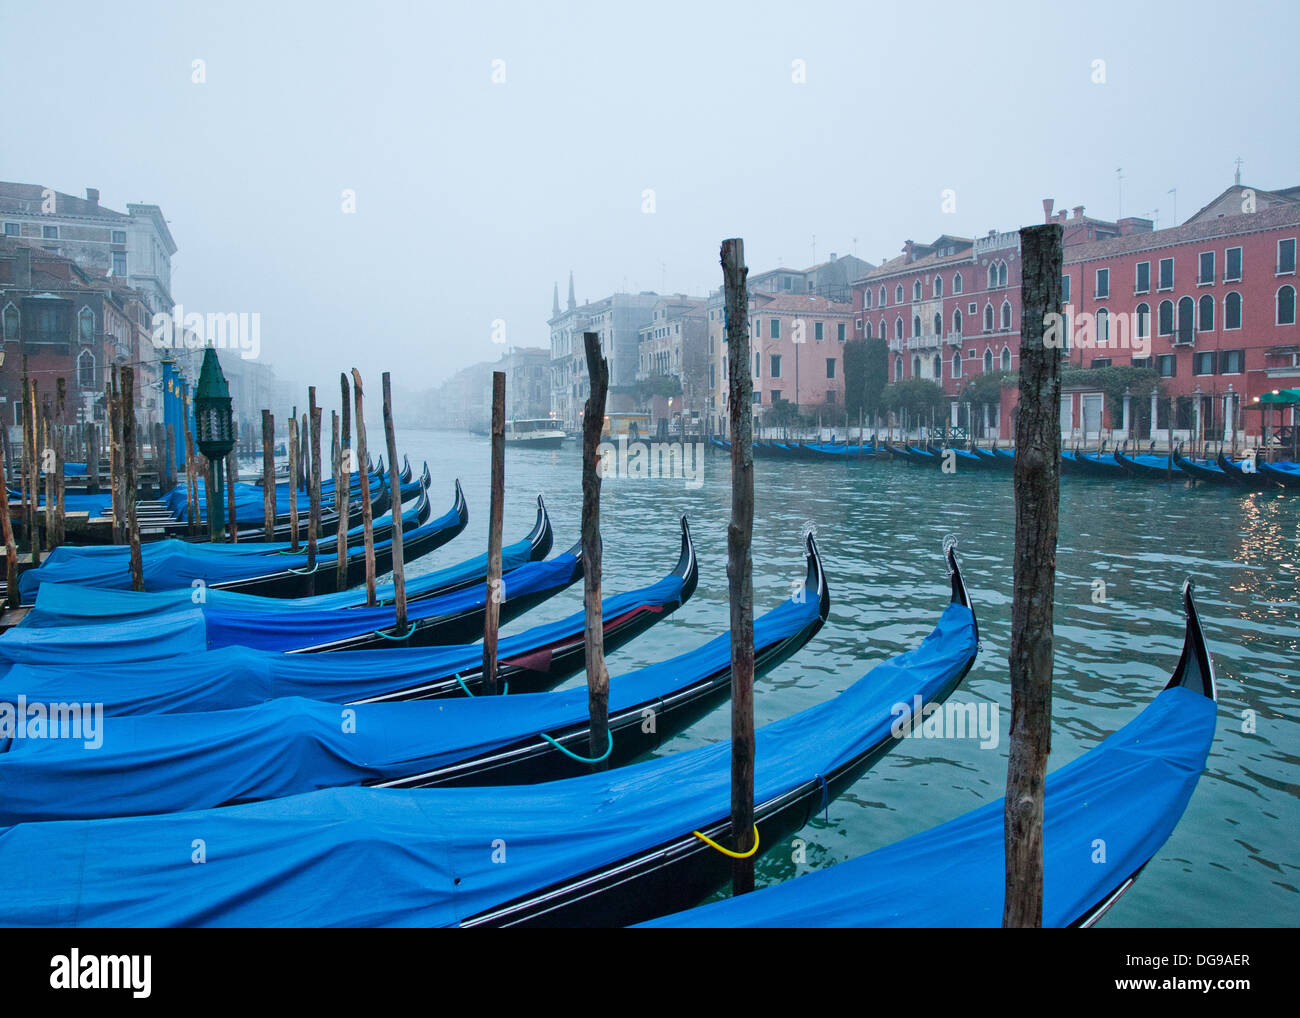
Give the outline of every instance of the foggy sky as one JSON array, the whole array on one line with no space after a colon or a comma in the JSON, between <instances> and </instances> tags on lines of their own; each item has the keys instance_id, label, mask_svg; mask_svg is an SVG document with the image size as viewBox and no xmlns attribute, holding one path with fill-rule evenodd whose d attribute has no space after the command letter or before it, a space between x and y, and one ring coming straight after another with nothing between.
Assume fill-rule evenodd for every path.
<instances>
[{"instance_id":1,"label":"foggy sky","mask_svg":"<svg viewBox=\"0 0 1300 1018\"><path fill-rule=\"evenodd\" d=\"M0 179L39 184L77 195L98 186L104 206L159 203L180 249L173 261L173 295L188 311L261 312L263 357L285 376L330 387L339 370L356 365L369 377L388 369L402 388L426 387L474 361L496 359L492 320L504 319L508 344L547 346L552 287L575 270L579 303L621 289L702 294L719 285L718 241L742 235L750 269L810 265L834 251L877 262L944 232L968 236L1040 222L1042 197L1110 219L1117 213L1116 167L1123 167L1123 215L1159 215L1160 226L1185 218L1231 183L1238 155L1246 184L1266 188L1300 184L1300 133L1296 129L1295 3L1039 4L954 3L412 4L23 4L0 0ZM341 212L342 189L356 191L356 214ZM941 193L956 190L957 213L941 212ZM206 84L191 83L193 60L206 61ZM805 62L806 84L791 81L794 60ZM493 60L505 61L505 83L492 83ZM655 213L643 214L643 190L654 189ZM1093 83L1096 59L1105 60L1105 84Z\"/></svg>"}]
</instances>

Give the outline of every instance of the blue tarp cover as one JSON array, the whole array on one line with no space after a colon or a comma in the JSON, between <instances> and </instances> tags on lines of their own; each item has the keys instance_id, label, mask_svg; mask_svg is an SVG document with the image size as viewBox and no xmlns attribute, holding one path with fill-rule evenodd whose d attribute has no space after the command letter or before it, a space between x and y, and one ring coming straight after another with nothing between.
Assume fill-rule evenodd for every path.
<instances>
[{"instance_id":1,"label":"blue tarp cover","mask_svg":"<svg viewBox=\"0 0 1300 1018\"><path fill-rule=\"evenodd\" d=\"M41 819L104 817L170 812L285 796L330 787L393 780L471 758L544 732L553 734L588 721L588 690L583 688L535 694L341 706L297 697L273 700L253 707L202 713L107 717L91 739L10 739L6 752L0 739L0 826ZM609 710L614 713L665 698L730 666L730 637L725 633L698 649L611 681ZM760 649L793 636L816 619L819 604L811 597L787 602L755 621L755 647ZM326 665L351 654L325 656Z\"/></svg>"},{"instance_id":2,"label":"blue tarp cover","mask_svg":"<svg viewBox=\"0 0 1300 1018\"><path fill-rule=\"evenodd\" d=\"M405 790L348 787L219 809L127 818L26 823L0 830L0 871L6 875L6 893L0 896L0 923L30 926L448 926L546 886L590 872L723 819L730 810L730 745L726 741L607 772L533 786ZM895 704L908 704L916 693L928 700L963 674L976 652L974 619L969 609L952 604L920 647L880 665L836 698L759 730L756 743L755 800L761 804L889 742Z\"/></svg>"},{"instance_id":3,"label":"blue tarp cover","mask_svg":"<svg viewBox=\"0 0 1300 1018\"><path fill-rule=\"evenodd\" d=\"M1184 813L1206 761L1215 730L1216 704L1200 693L1177 687L1163 691L1137 718L1090 751L1048 776L1045 804L1043 926L1066 926L1084 917L1161 848ZM789 927L1000 927L1004 900L1004 800L999 799L949 822L854 859L762 891L689 910L646 924L653 926L740 927L766 926ZM1105 861L1097 861L1097 839L1105 842Z\"/></svg>"}]
</instances>

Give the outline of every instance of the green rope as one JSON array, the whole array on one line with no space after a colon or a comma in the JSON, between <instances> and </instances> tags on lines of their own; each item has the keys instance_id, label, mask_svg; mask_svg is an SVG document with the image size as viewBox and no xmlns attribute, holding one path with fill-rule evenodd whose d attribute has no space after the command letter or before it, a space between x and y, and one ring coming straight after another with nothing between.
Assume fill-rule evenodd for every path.
<instances>
[{"instance_id":1,"label":"green rope","mask_svg":"<svg viewBox=\"0 0 1300 1018\"><path fill-rule=\"evenodd\" d=\"M472 698L476 695L472 692L461 678L459 674L455 674L454 677L466 695ZM508 680L504 685L501 695L507 695L509 690Z\"/></svg>"},{"instance_id":2,"label":"green rope","mask_svg":"<svg viewBox=\"0 0 1300 1018\"><path fill-rule=\"evenodd\" d=\"M287 572L296 575L310 575L319 570L324 566L320 561L316 565L310 568L300 569L288 568Z\"/></svg>"},{"instance_id":3,"label":"green rope","mask_svg":"<svg viewBox=\"0 0 1300 1018\"><path fill-rule=\"evenodd\" d=\"M581 757L567 749L557 741L544 733L539 733L541 738L547 741L567 756L580 763L594 764L606 761L612 752L613 746L613 736L612 729L607 729L608 743L607 749L600 757L593 759Z\"/></svg>"},{"instance_id":4,"label":"green rope","mask_svg":"<svg viewBox=\"0 0 1300 1018\"><path fill-rule=\"evenodd\" d=\"M408 639L416 630L418 623L412 622L406 634L401 635L389 634L379 630L374 631L374 635L379 636L385 639L396 641L402 641Z\"/></svg>"}]
</instances>

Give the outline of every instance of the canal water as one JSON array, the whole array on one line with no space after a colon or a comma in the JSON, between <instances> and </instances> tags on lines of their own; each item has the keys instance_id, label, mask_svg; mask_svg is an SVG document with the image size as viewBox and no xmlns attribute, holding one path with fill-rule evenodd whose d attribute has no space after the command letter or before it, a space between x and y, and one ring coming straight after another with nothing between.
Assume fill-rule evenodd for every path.
<instances>
[{"instance_id":1,"label":"canal water","mask_svg":"<svg viewBox=\"0 0 1300 1018\"><path fill-rule=\"evenodd\" d=\"M1191 577L1219 679L1219 725L1208 767L1179 826L1134 886L1102 922L1112 926L1240 926L1300 924L1300 727L1295 704L1300 674L1300 494L1240 493L1199 486L1063 477L1058 555L1052 770L1071 760L1132 719L1157 694L1175 666L1182 643L1181 583ZM766 724L834 696L879 662L915 646L929 632L949 597L941 543L953 534L980 624L982 652L954 700L999 706L997 746L982 749L979 739L905 740L801 833L804 860L787 844L768 852L757 866L760 887L847 860L955 817L1004 794L1010 704L1006 659L1010 633L1014 502L1010 476L930 470L889 463L760 462L756 463L754 578L756 616L780 603L803 575L802 533L811 526L823 552L833 603L828 623L806 648L755 685L757 723ZM612 677L700 645L728 628L725 532L730 508L730 463L724 452L704 452L700 480L620 477L605 480L602 501L605 595L648 584L665 575L677 558L680 514L690 517L701 567L698 592L683 609L608 658ZM472 516L466 535L413 566L413 574L444 566L485 548L489 481L489 440L462 433L405 431L401 438L414 466L428 459L436 508L450 503L452 478L461 478ZM518 541L533 524L536 494L545 495L561 550L577 541L581 502L580 444L572 439L560 451L507 450L504 540ZM660 750L675 753L728 737L730 710L725 704ZM503 630L513 632L581 610L580 583Z\"/></svg>"}]
</instances>

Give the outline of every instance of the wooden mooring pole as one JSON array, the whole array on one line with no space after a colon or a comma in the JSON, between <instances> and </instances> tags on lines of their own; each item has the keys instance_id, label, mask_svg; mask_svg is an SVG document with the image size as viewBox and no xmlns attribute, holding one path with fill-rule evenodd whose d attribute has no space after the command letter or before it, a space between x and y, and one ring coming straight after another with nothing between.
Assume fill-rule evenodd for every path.
<instances>
[{"instance_id":1,"label":"wooden mooring pole","mask_svg":"<svg viewBox=\"0 0 1300 1018\"><path fill-rule=\"evenodd\" d=\"M129 557L133 591L144 591L142 557L136 505L138 496L136 425L134 401L134 370L129 366L123 366L120 372L121 386L120 407L123 459L122 467L126 532L130 548Z\"/></svg>"},{"instance_id":2,"label":"wooden mooring pole","mask_svg":"<svg viewBox=\"0 0 1300 1018\"><path fill-rule=\"evenodd\" d=\"M390 373L385 371L382 375L382 390L383 420L387 453L389 461L387 475L392 507L392 570L394 589L396 635L402 635L407 628L406 609L406 595L404 575L403 540L401 513L401 483L397 463L397 447L393 420Z\"/></svg>"},{"instance_id":3,"label":"wooden mooring pole","mask_svg":"<svg viewBox=\"0 0 1300 1018\"><path fill-rule=\"evenodd\" d=\"M274 417L270 410L264 408L261 412L263 462L264 539L269 542L274 540L274 532L276 512L276 497L274 451L274 436L275 432Z\"/></svg>"},{"instance_id":4,"label":"wooden mooring pole","mask_svg":"<svg viewBox=\"0 0 1300 1018\"><path fill-rule=\"evenodd\" d=\"M321 462L321 410L316 401L316 390L313 385L309 390L310 463L309 488L310 503L308 533L308 568L312 571L311 584L314 593L316 562L321 521L321 481L322 477Z\"/></svg>"},{"instance_id":5,"label":"wooden mooring pole","mask_svg":"<svg viewBox=\"0 0 1300 1018\"><path fill-rule=\"evenodd\" d=\"M602 605L602 544L599 522L601 483L598 448L603 430L609 378L608 362L601 352L598 332L586 331L583 338L589 378L590 393L583 410L583 454L581 536L584 577L584 640L589 707L589 757L595 770L606 770L610 738L608 723L609 676L604 656Z\"/></svg>"},{"instance_id":6,"label":"wooden mooring pole","mask_svg":"<svg viewBox=\"0 0 1300 1018\"><path fill-rule=\"evenodd\" d=\"M501 588L502 564L502 533L504 490L504 444L506 377L504 372L494 372L492 378L491 441L491 477L489 519L487 575L486 579L483 651L483 688L486 695L498 694L497 671L497 651L500 601L504 598Z\"/></svg>"},{"instance_id":7,"label":"wooden mooring pole","mask_svg":"<svg viewBox=\"0 0 1300 1018\"><path fill-rule=\"evenodd\" d=\"M18 586L18 576L17 561L18 555L10 512L8 489L9 478L8 471L9 458L8 454L9 446L6 427L3 442L0 442L0 476L5 482L5 494L2 525L6 556L6 593L8 606L15 609L19 607L20 601Z\"/></svg>"},{"instance_id":8,"label":"wooden mooring pole","mask_svg":"<svg viewBox=\"0 0 1300 1018\"><path fill-rule=\"evenodd\" d=\"M67 450L66 407L66 383L64 377L57 377L56 382L56 393L55 414L52 431L54 454L55 484L54 530L52 544L55 548L64 543L66 528L65 493L66 481L64 474Z\"/></svg>"},{"instance_id":9,"label":"wooden mooring pole","mask_svg":"<svg viewBox=\"0 0 1300 1018\"><path fill-rule=\"evenodd\" d=\"M288 444L289 478L288 486L290 497L289 509L290 525L290 543L292 551L297 552L299 535L298 490L299 451L296 407L288 422Z\"/></svg>"},{"instance_id":10,"label":"wooden mooring pole","mask_svg":"<svg viewBox=\"0 0 1300 1018\"><path fill-rule=\"evenodd\" d=\"M350 445L351 399L349 384L346 374L340 372L341 405L338 450L335 472L335 506L337 515L336 590L348 589L348 568L347 533L348 529L351 473L353 469ZM361 489L362 497L368 497L368 474Z\"/></svg>"},{"instance_id":11,"label":"wooden mooring pole","mask_svg":"<svg viewBox=\"0 0 1300 1018\"><path fill-rule=\"evenodd\" d=\"M732 783L731 788L731 829L733 852L745 853L754 847L753 793L755 749L753 695L754 664L752 559L751 550L754 505L753 462L752 372L747 369L730 372L729 414L732 435L731 454L732 492L731 520L728 529L728 582L730 606ZM732 365L751 365L746 265L742 238L725 239L721 244L728 357ZM754 890L753 857L733 860L732 891L735 896Z\"/></svg>"},{"instance_id":12,"label":"wooden mooring pole","mask_svg":"<svg viewBox=\"0 0 1300 1018\"><path fill-rule=\"evenodd\" d=\"M239 528L237 516L236 493L239 474L238 459L238 440L226 456L226 500L227 504L226 521L229 543L238 543L239 537ZM232 423L236 436L238 436L238 423Z\"/></svg>"},{"instance_id":13,"label":"wooden mooring pole","mask_svg":"<svg viewBox=\"0 0 1300 1018\"><path fill-rule=\"evenodd\" d=\"M370 486L366 432L364 416L362 379L358 370L353 367L352 372L355 401L355 425L358 469L362 479L360 494L362 510L367 606L376 606L376 570L373 531L373 513Z\"/></svg>"},{"instance_id":14,"label":"wooden mooring pole","mask_svg":"<svg viewBox=\"0 0 1300 1018\"><path fill-rule=\"evenodd\" d=\"M1061 224L1056 223L1020 229L1023 309L1020 345L1020 393L1015 434L1015 527L1012 620L1009 660L1012 711L1004 816L1005 866L1004 927L1041 927L1043 880L1043 813L1047 758L1050 750L1053 653L1053 606L1059 502L1061 357L1057 348L1043 343L1049 315L1061 314L1063 247Z\"/></svg>"}]
</instances>

